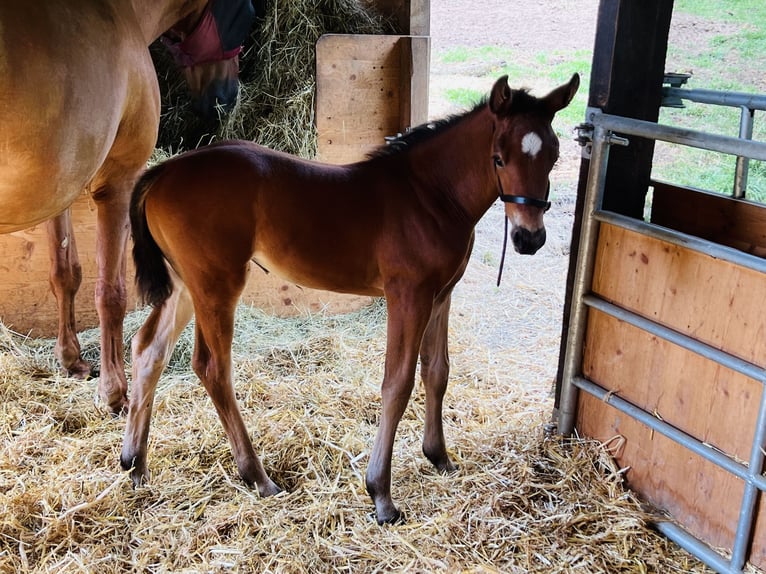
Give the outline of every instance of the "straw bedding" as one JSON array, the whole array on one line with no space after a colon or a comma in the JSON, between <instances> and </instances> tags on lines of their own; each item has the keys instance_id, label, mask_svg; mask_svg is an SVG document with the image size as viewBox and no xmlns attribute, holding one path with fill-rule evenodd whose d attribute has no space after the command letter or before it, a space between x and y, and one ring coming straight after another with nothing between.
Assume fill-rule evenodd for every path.
<instances>
[{"instance_id":1,"label":"straw bedding","mask_svg":"<svg viewBox=\"0 0 766 574\"><path fill-rule=\"evenodd\" d=\"M264 500L239 480L224 433L210 401L190 371L191 332L188 328L158 389L150 441L151 483L136 490L118 464L124 420L99 413L91 401L96 386L60 376L50 360L53 341L24 339L4 329L0 333L0 552L1 572L378 572L382 571L519 572L702 572L707 570L648 527L639 503L623 488L621 475L604 447L592 442L545 436L544 427L550 411L549 397L523 382L529 373L492 360L461 313L456 313L451 332L453 369L444 415L450 451L460 467L455 475L438 475L419 452L424 413L422 389L417 388L399 429L394 456L392 493L408 516L404 525L378 527L362 481L379 416L379 389L384 355L385 306L379 302L348 315L274 318L244 306L239 309L235 358L238 400L268 472L286 492ZM99 334L94 330L83 334L86 355L97 352ZM141 324L144 310L129 315L127 337ZM518 358L523 351L511 348L507 353Z\"/></svg>"}]
</instances>

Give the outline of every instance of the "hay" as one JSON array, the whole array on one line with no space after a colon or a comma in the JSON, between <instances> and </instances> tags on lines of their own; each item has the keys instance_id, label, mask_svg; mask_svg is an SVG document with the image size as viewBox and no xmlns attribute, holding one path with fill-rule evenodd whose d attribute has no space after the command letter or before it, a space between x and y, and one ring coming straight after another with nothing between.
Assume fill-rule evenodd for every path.
<instances>
[{"instance_id":1,"label":"hay","mask_svg":"<svg viewBox=\"0 0 766 574\"><path fill-rule=\"evenodd\" d=\"M266 4L266 14L256 25L241 57L241 90L238 102L231 113L222 115L220 122L205 124L191 112L185 83L162 46L153 44L152 53L158 73L162 97L162 113L158 146L171 154L219 139L237 138L251 140L266 146L305 157L313 157L316 152L316 132L314 123L315 61L315 44L321 35L329 33L348 33L371 34L395 32L393 25L356 0L326 0L317 2L310 0L285 1L269 0Z\"/></svg>"},{"instance_id":2,"label":"hay","mask_svg":"<svg viewBox=\"0 0 766 574\"><path fill-rule=\"evenodd\" d=\"M594 442L547 437L543 431L551 399L523 382L526 372L497 366L467 328L469 321L457 312L451 330L453 367L444 416L450 451L461 469L452 476L437 474L419 452L424 413L422 389L418 388L400 426L394 453L393 494L409 518L405 525L378 527L362 481L379 418L379 389L384 357L385 306L379 302L350 315L277 319L243 306L238 310L235 355L238 400L269 473L287 492L264 500L240 481L224 434L211 403L189 369L190 333L185 333L157 393L150 443L151 483L135 490L117 463L125 419L104 416L93 408L94 382L84 383L57 375L47 356L53 341L25 339L2 329L0 338L0 572L379 572L383 571L544 572L705 572L705 568L650 528L638 501L623 488L622 476L604 447ZM82 335L86 356L98 348L96 330ZM143 322L145 311L128 316L127 337Z\"/></svg>"}]
</instances>

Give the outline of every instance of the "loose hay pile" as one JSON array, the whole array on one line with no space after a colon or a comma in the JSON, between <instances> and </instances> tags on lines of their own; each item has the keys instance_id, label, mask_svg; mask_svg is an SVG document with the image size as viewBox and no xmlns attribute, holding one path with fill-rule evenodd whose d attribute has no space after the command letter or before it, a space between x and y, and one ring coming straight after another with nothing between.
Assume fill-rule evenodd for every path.
<instances>
[{"instance_id":1,"label":"loose hay pile","mask_svg":"<svg viewBox=\"0 0 766 574\"><path fill-rule=\"evenodd\" d=\"M313 157L316 153L316 132L314 124L315 60L315 43L325 33L351 33L366 34L391 33L395 31L393 25L358 0L266 0L266 14L256 24L241 56L241 89L238 103L232 112L224 117L221 123L205 124L191 112L186 84L162 45L157 43L151 47L158 74L162 97L162 112L158 147L171 154L222 138L248 139L269 147L305 157Z\"/></svg>"},{"instance_id":2,"label":"loose hay pile","mask_svg":"<svg viewBox=\"0 0 766 574\"><path fill-rule=\"evenodd\" d=\"M408 517L405 525L379 527L362 481L379 416L379 390L384 354L385 307L379 303L349 315L276 319L245 307L239 309L235 356L238 399L271 478L288 490L275 498L261 499L240 481L214 407L189 369L190 333L186 334L158 390L150 442L151 484L136 490L117 463L125 420L97 413L93 405L94 384L58 377L50 360L52 341L26 341L2 329L0 338L0 572L385 572L570 572L705 572L702 566L649 528L637 501L622 488L621 475L601 445L546 437L542 430L550 411L548 399L523 387L520 370L511 373L486 361L486 355L461 325L459 313L453 322L453 373L444 411L449 448L461 470L449 477L436 473L420 453L424 408L419 387L401 423L394 452L393 493ZM92 330L82 338L88 354L96 351L98 334ZM129 317L128 335L140 325L145 312Z\"/></svg>"}]
</instances>

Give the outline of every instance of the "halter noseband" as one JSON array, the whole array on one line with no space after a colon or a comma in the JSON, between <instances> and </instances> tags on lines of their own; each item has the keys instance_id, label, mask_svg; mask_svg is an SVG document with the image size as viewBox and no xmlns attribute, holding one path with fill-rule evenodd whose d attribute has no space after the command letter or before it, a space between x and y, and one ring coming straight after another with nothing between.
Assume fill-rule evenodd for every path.
<instances>
[{"instance_id":1,"label":"halter noseband","mask_svg":"<svg viewBox=\"0 0 766 574\"><path fill-rule=\"evenodd\" d=\"M543 200L527 196L514 195L510 194L505 194L499 174L497 170L505 165L504 164L501 158L495 155L494 162L496 176L498 184L498 193L500 200L506 203L511 203L523 205L527 205L543 209L545 213L551 208L551 202L547 200L550 192L550 182L549 180L545 200Z\"/></svg>"}]
</instances>

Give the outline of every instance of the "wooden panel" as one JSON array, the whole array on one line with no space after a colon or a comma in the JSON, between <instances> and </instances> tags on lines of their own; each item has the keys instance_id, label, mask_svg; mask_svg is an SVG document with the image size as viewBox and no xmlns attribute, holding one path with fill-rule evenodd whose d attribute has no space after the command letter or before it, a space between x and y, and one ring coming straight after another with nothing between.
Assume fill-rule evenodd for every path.
<instances>
[{"instance_id":1,"label":"wooden panel","mask_svg":"<svg viewBox=\"0 0 766 574\"><path fill-rule=\"evenodd\" d=\"M761 366L766 366L766 314L762 313L764 278L762 274L629 231L609 225L602 225L594 273L593 290L603 297L624 307Z\"/></svg>"},{"instance_id":2,"label":"wooden panel","mask_svg":"<svg viewBox=\"0 0 766 574\"><path fill-rule=\"evenodd\" d=\"M0 270L2 277L0 284L0 320L8 327L18 332L38 337L52 337L56 335L57 323L56 301L49 288L49 263L45 225L39 225L27 230L0 236ZM290 316L309 311L314 312L325 310L331 313L348 312L370 303L371 298L337 294L295 286L273 275L267 275L254 265L241 301L280 316ZM95 206L86 193L72 205L72 216L78 252L82 266L83 282L75 300L78 331L95 327L99 324L94 299L97 272L95 250L95 229L96 219ZM132 260L128 258L128 311L136 308Z\"/></svg>"},{"instance_id":3,"label":"wooden panel","mask_svg":"<svg viewBox=\"0 0 766 574\"><path fill-rule=\"evenodd\" d=\"M646 501L667 512L691 533L716 547L731 548L743 492L743 482L709 462L604 403L585 393L580 393L577 428L582 435L609 442L618 465L628 469L625 475L628 487ZM766 539L760 535L755 541L760 555Z\"/></svg>"},{"instance_id":4,"label":"wooden panel","mask_svg":"<svg viewBox=\"0 0 766 574\"><path fill-rule=\"evenodd\" d=\"M317 160L340 164L361 160L371 151L385 143L385 137L401 132L414 122L421 123L427 118L418 116L427 113L427 69L421 69L427 60L429 38L418 39L384 35L324 35L317 43L317 68L316 123L318 135Z\"/></svg>"},{"instance_id":5,"label":"wooden panel","mask_svg":"<svg viewBox=\"0 0 766 574\"><path fill-rule=\"evenodd\" d=\"M755 363L766 365L766 316L761 312L763 287L766 279L762 274L636 233L603 223L600 230L592 291L619 305ZM739 461L749 459L762 384L598 311L589 310L582 372L601 386ZM667 511L693 534L715 546L732 547L743 490L743 482L601 401L580 393L577 426L580 433L620 447L614 452L619 465L626 468L628 485L648 501ZM762 511L754 539L753 562L762 566L766 560L766 519Z\"/></svg>"},{"instance_id":6,"label":"wooden panel","mask_svg":"<svg viewBox=\"0 0 766 574\"><path fill-rule=\"evenodd\" d=\"M766 257L766 207L746 200L736 199L717 194L655 182L652 203L651 221L656 224L699 237L761 257Z\"/></svg>"}]
</instances>

